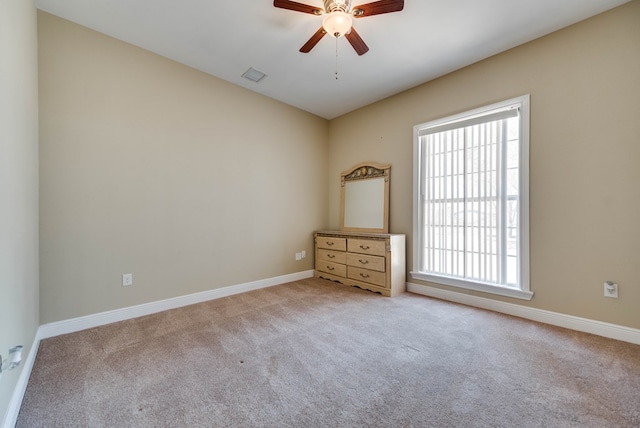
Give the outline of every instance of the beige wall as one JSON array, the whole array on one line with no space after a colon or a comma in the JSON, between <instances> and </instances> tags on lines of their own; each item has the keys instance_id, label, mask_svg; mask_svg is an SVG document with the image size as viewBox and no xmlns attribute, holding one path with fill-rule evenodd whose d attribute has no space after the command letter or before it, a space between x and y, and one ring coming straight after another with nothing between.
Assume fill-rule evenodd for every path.
<instances>
[{"instance_id":1,"label":"beige wall","mask_svg":"<svg viewBox=\"0 0 640 428\"><path fill-rule=\"evenodd\" d=\"M9 347L24 345L23 360L27 357L34 339L38 325L38 123L36 11L33 1L21 0L3 0L0 4L0 353L6 360ZM18 369L4 372L0 381L0 426L5 419L10 398L24 364Z\"/></svg>"},{"instance_id":2,"label":"beige wall","mask_svg":"<svg viewBox=\"0 0 640 428\"><path fill-rule=\"evenodd\" d=\"M328 121L51 15L38 12L39 39L41 194L41 323L46 323L213 289L313 269L312 231L327 226ZM134 285L126 288L121 286L122 274L133 273ZM306 249L307 259L294 261L295 253Z\"/></svg>"},{"instance_id":3,"label":"beige wall","mask_svg":"<svg viewBox=\"0 0 640 428\"><path fill-rule=\"evenodd\" d=\"M412 127L417 124L524 94L531 94L530 181L531 289L535 294L531 302L474 294L552 311L640 329L640 201L638 188L640 173L640 2L630 2L623 6L332 121L330 127L330 227L339 226L339 172L365 159L391 163L391 232L412 235ZM614 280L620 284L620 299L603 298L604 280ZM408 269L412 269L412 239L408 239Z\"/></svg>"}]
</instances>

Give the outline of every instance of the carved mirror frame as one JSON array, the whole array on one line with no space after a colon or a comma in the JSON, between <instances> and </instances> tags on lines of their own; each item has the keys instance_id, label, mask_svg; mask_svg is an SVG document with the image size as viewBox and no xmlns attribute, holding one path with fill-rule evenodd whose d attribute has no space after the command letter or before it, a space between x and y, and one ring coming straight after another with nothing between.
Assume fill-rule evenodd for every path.
<instances>
[{"instance_id":1,"label":"carved mirror frame","mask_svg":"<svg viewBox=\"0 0 640 428\"><path fill-rule=\"evenodd\" d=\"M355 165L348 170L341 173L341 202L340 231L376 233L388 233L390 165L371 162L366 162Z\"/></svg>"}]
</instances>

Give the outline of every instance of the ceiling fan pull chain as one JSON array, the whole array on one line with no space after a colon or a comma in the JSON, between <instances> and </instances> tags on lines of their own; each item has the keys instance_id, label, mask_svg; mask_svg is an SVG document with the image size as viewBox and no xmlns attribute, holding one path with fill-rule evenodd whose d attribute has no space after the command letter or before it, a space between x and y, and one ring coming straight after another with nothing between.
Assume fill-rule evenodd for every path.
<instances>
[{"instance_id":1,"label":"ceiling fan pull chain","mask_svg":"<svg viewBox=\"0 0 640 428\"><path fill-rule=\"evenodd\" d=\"M335 49L336 53L335 70L335 79L338 80L338 38L335 39L336 43L336 47Z\"/></svg>"}]
</instances>

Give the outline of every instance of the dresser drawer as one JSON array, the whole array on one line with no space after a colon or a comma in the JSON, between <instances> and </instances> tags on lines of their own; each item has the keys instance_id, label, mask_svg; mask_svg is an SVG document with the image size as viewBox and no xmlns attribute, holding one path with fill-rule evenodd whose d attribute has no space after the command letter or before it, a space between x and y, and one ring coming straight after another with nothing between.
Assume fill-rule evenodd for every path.
<instances>
[{"instance_id":1,"label":"dresser drawer","mask_svg":"<svg viewBox=\"0 0 640 428\"><path fill-rule=\"evenodd\" d=\"M349 252L382 256L384 256L386 252L386 245L385 241L379 240L375 240L353 239L349 238L348 241L348 248L347 246Z\"/></svg>"},{"instance_id":2,"label":"dresser drawer","mask_svg":"<svg viewBox=\"0 0 640 428\"><path fill-rule=\"evenodd\" d=\"M329 249L339 251L346 251L346 238L333 237L321 236L317 236L317 248Z\"/></svg>"},{"instance_id":3,"label":"dresser drawer","mask_svg":"<svg viewBox=\"0 0 640 428\"><path fill-rule=\"evenodd\" d=\"M346 254L346 264L350 266L360 267L361 268L383 272L385 271L385 258L380 256L371 256L362 254L350 253L340 253L342 254Z\"/></svg>"},{"instance_id":4,"label":"dresser drawer","mask_svg":"<svg viewBox=\"0 0 640 428\"><path fill-rule=\"evenodd\" d=\"M335 263L327 261L322 261L318 260L317 263L316 269L323 272L337 276L346 277L346 265L342 264Z\"/></svg>"},{"instance_id":5,"label":"dresser drawer","mask_svg":"<svg viewBox=\"0 0 640 428\"><path fill-rule=\"evenodd\" d=\"M347 271L348 278L364 282L383 287L385 287L385 273L364 269L359 268L351 266L348 266Z\"/></svg>"},{"instance_id":6,"label":"dresser drawer","mask_svg":"<svg viewBox=\"0 0 640 428\"><path fill-rule=\"evenodd\" d=\"M344 264L346 263L346 255L347 253L339 251L328 250L324 249L317 249L317 256L319 261L327 261Z\"/></svg>"}]
</instances>

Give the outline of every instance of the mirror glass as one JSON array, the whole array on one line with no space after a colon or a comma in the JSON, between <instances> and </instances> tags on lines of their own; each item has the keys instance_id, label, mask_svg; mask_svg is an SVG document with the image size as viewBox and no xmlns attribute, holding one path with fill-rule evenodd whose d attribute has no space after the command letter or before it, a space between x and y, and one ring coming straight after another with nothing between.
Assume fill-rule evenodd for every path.
<instances>
[{"instance_id":1,"label":"mirror glass","mask_svg":"<svg viewBox=\"0 0 640 428\"><path fill-rule=\"evenodd\" d=\"M345 199L344 227L353 228L382 229L384 226L384 202L382 198L384 197L384 177L372 179L346 182L344 187Z\"/></svg>"},{"instance_id":2,"label":"mirror glass","mask_svg":"<svg viewBox=\"0 0 640 428\"><path fill-rule=\"evenodd\" d=\"M370 162L357 165L341 174L341 230L348 231L380 233L388 233L389 178L390 166Z\"/></svg>"}]
</instances>

